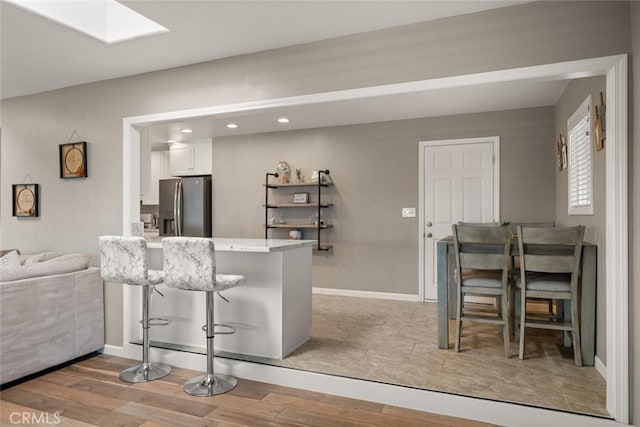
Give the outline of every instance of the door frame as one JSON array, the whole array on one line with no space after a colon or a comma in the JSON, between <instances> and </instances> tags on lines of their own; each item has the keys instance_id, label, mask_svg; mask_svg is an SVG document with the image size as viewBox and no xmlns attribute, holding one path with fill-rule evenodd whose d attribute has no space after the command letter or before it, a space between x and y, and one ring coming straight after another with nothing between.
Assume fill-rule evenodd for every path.
<instances>
[{"instance_id":1,"label":"door frame","mask_svg":"<svg viewBox=\"0 0 640 427\"><path fill-rule=\"evenodd\" d=\"M493 186L494 204L493 208L494 216L493 221L498 221L500 217L500 136L491 136L489 137L481 137L438 140L420 141L418 151L419 164L418 183L419 198L418 205L419 220L418 224L419 228L419 285L418 287L419 301L438 301L436 300L425 300L426 279L425 264L425 246L427 242L425 226L424 209L424 204L426 201L424 184L424 180L426 176L425 155L428 147L461 145L466 144L491 143L493 147Z\"/></svg>"},{"instance_id":2,"label":"door frame","mask_svg":"<svg viewBox=\"0 0 640 427\"><path fill-rule=\"evenodd\" d=\"M123 118L123 235L130 234L129 223L139 221L139 134L137 127L151 123L184 118L322 102L344 101L370 96L383 96L417 90L430 90L504 81L514 81L540 78L579 77L606 75L607 105L606 114L607 130L606 167L606 214L608 219L606 227L606 300L607 356L606 375L607 410L618 423L628 424L630 415L630 389L629 260L629 226L628 119L628 54L618 54L609 56L530 66L418 81L259 101L191 109ZM464 413L460 412L460 405L451 398L434 406L423 399L416 399L415 409L443 411L483 419L490 419L491 402L476 402L466 406ZM140 354L137 345L126 344L130 331L124 326L122 347L106 346L105 353L118 355L130 350L133 358ZM552 411L532 410L540 420L547 420L552 424L565 417ZM127 325L130 318L129 296L123 287L123 325ZM523 407L500 402L501 412L519 416ZM324 391L336 394L345 393L341 384L333 386L325 385ZM403 395L405 404L413 395L408 388L398 387L395 392ZM185 356L182 365L186 366L194 359ZM359 398L368 399L365 393L352 393ZM582 423L590 417L575 416ZM175 363L181 363L176 356Z\"/></svg>"}]
</instances>

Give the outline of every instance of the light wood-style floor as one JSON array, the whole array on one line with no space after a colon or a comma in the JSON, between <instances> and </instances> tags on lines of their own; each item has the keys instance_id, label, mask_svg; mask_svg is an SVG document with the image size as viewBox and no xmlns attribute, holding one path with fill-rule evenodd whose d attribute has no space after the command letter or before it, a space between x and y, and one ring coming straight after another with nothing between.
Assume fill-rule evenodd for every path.
<instances>
[{"instance_id":1,"label":"light wood-style floor","mask_svg":"<svg viewBox=\"0 0 640 427\"><path fill-rule=\"evenodd\" d=\"M311 339L284 360L259 360L264 363L299 369L438 391L579 413L609 417L606 407L606 383L594 367L577 367L574 363L572 350L564 348L557 332L537 329L527 330L525 360L518 359L518 345L512 338L510 359L505 358L501 334L495 325L464 322L460 353L437 347L437 304L428 303L382 300L313 294L313 322ZM450 344L454 343L455 321L450 322Z\"/></svg>"},{"instance_id":2,"label":"light wood-style floor","mask_svg":"<svg viewBox=\"0 0 640 427\"><path fill-rule=\"evenodd\" d=\"M181 383L201 373L176 367L168 377L148 383L132 384L121 382L118 377L119 371L136 362L113 356L99 355L3 390L0 394L0 426L17 425L104 426L141 426L145 427L166 426L214 426L229 427L252 426L258 427L269 426L376 426L489 427L488 424L307 391L239 379L238 387L226 394L212 397L192 397L182 391Z\"/></svg>"}]
</instances>

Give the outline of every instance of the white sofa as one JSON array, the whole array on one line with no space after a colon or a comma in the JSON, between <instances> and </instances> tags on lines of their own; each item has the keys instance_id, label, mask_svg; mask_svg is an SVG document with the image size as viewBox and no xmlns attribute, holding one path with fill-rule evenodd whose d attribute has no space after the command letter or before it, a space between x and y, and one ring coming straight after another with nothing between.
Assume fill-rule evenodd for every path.
<instances>
[{"instance_id":1,"label":"white sofa","mask_svg":"<svg viewBox=\"0 0 640 427\"><path fill-rule=\"evenodd\" d=\"M43 254L19 256L19 265L13 265L0 271L0 385L91 353L104 347L104 321L103 284L98 267L88 267L89 259L85 254L60 254L48 252Z\"/></svg>"}]
</instances>

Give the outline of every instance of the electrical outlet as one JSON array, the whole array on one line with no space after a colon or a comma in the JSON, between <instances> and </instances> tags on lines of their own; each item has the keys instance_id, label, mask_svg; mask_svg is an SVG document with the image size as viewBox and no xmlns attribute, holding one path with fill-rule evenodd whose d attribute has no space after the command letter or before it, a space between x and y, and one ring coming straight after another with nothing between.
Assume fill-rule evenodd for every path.
<instances>
[{"instance_id":1,"label":"electrical outlet","mask_svg":"<svg viewBox=\"0 0 640 427\"><path fill-rule=\"evenodd\" d=\"M416 217L416 208L402 208L402 217Z\"/></svg>"}]
</instances>

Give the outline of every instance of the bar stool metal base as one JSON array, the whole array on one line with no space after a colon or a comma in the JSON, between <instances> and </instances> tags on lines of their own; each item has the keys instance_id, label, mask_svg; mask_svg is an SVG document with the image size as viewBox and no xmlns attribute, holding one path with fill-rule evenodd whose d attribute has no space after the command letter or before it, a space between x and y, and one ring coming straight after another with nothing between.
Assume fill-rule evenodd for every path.
<instances>
[{"instance_id":1,"label":"bar stool metal base","mask_svg":"<svg viewBox=\"0 0 640 427\"><path fill-rule=\"evenodd\" d=\"M187 381L183 386L183 390L188 394L195 396L212 396L225 393L235 388L237 384L237 380L233 376L221 374L205 374Z\"/></svg>"},{"instance_id":2,"label":"bar stool metal base","mask_svg":"<svg viewBox=\"0 0 640 427\"><path fill-rule=\"evenodd\" d=\"M158 379L169 375L172 369L170 365L160 363L146 364L142 364L133 366L124 370L120 373L119 378L123 381L131 383L141 383Z\"/></svg>"}]
</instances>

